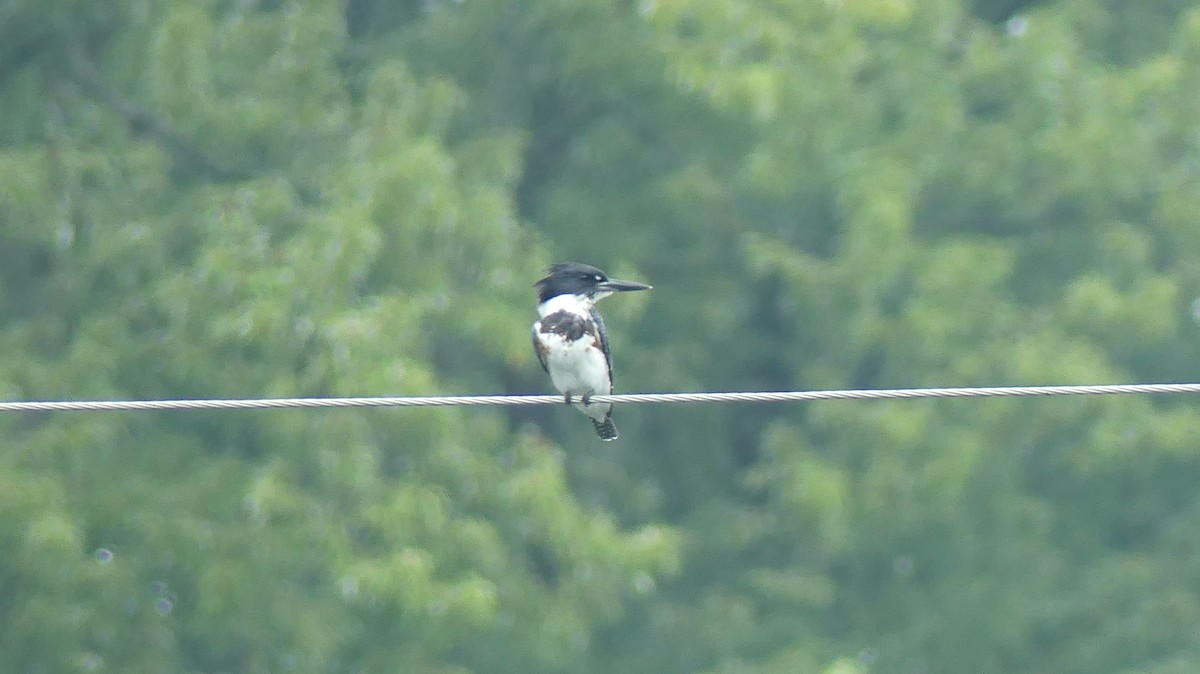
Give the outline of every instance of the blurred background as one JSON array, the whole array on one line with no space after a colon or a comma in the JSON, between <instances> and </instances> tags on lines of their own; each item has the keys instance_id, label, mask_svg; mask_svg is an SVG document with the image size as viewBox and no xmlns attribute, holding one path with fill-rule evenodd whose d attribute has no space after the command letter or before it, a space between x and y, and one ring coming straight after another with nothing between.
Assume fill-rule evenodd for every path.
<instances>
[{"instance_id":1,"label":"blurred background","mask_svg":"<svg viewBox=\"0 0 1200 674\"><path fill-rule=\"evenodd\" d=\"M407 0L6 0L0 4L0 400L43 400L551 393L529 345L536 281L551 261L582 260L656 289L605 301L619 392L649 392L1198 381L1200 369L1200 2L1177 0L801 0ZM1194 397L1083 398L619 406L620 441L599 443L586 419L566 407L0 414L0 669L7 672L594 673L1193 673L1200 668L1200 409Z\"/></svg>"}]
</instances>

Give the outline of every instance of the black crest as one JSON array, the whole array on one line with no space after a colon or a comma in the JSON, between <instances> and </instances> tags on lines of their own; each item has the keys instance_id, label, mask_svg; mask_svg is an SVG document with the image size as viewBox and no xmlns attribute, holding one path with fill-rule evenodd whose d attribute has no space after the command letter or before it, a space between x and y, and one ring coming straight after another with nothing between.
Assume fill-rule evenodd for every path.
<instances>
[{"instance_id":1,"label":"black crest","mask_svg":"<svg viewBox=\"0 0 1200 674\"><path fill-rule=\"evenodd\" d=\"M537 281L534 285L538 293L538 301L543 302L555 296L567 294L588 296L609 280L607 274L598 268L586 264L575 262L556 263L550 267L547 276Z\"/></svg>"}]
</instances>

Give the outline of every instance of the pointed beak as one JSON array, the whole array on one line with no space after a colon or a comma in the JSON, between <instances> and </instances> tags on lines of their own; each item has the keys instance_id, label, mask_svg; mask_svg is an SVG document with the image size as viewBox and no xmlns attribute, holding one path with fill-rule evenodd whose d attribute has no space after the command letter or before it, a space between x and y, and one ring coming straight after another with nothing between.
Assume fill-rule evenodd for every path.
<instances>
[{"instance_id":1,"label":"pointed beak","mask_svg":"<svg viewBox=\"0 0 1200 674\"><path fill-rule=\"evenodd\" d=\"M620 292L646 290L652 289L652 286L638 282L615 280L611 279L597 285L598 289L602 291L615 292Z\"/></svg>"}]
</instances>

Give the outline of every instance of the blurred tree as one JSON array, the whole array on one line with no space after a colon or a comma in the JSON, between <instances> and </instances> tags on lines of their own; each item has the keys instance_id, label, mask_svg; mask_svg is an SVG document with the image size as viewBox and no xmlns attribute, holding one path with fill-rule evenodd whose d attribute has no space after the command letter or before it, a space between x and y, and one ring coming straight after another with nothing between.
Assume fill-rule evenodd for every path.
<instances>
[{"instance_id":1,"label":"blurred tree","mask_svg":"<svg viewBox=\"0 0 1200 674\"><path fill-rule=\"evenodd\" d=\"M12 2L0 8L0 389L6 399L208 397L523 392L549 388L527 348L533 283L549 260L580 259L655 284L655 292L606 304L621 391L1078 383L1200 379L1197 119L1200 114L1200 9L1182 0L1130 3L839 2L783 5L749 0L505 3L386 2L75 2ZM1200 664L1195 558L1200 415L1186 399L1093 398L627 408L621 442L601 449L573 414L472 410L0 415L0 664L6 671L877 672L1183 672Z\"/></svg>"},{"instance_id":2,"label":"blurred tree","mask_svg":"<svg viewBox=\"0 0 1200 674\"><path fill-rule=\"evenodd\" d=\"M345 19L340 2L278 7L178 2L127 7L111 34L87 34L85 23L61 29L67 58L34 59L12 75L0 105L13 111L0 160L6 186L0 206L6 263L0 302L5 316L0 380L8 398L230 396L495 390L508 368L530 363L524 305L542 261L538 239L519 228L508 193L519 170L520 139L514 131L464 136L452 132L466 101L463 91L445 77L417 77L395 57L364 64L357 91L344 82ZM4 669L14 671L317 671L493 669L560 671L586 661L594 629L617 620L677 565L675 533L659 525L618 527L611 517L575 504L556 449L533 433L505 428L501 415L439 411L413 414L170 414L7 417L2 525L7 544L2 557Z\"/></svg>"}]
</instances>

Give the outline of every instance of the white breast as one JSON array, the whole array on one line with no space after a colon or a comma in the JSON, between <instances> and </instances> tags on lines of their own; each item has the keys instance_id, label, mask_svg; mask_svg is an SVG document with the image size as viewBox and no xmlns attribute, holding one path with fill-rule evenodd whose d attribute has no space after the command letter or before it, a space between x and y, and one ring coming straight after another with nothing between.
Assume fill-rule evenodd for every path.
<instances>
[{"instance_id":1,"label":"white breast","mask_svg":"<svg viewBox=\"0 0 1200 674\"><path fill-rule=\"evenodd\" d=\"M600 344L591 336L586 334L580 339L570 342L561 335L541 330L542 321L534 323L535 334L545 350L546 366L556 389L577 399L589 394L606 395L611 393L608 365ZM590 320L590 304L587 300L568 295L554 297L538 305L538 313L543 318L560 311L565 311ZM592 404L585 407L577 402L575 406L599 421L604 419L611 405Z\"/></svg>"},{"instance_id":2,"label":"white breast","mask_svg":"<svg viewBox=\"0 0 1200 674\"><path fill-rule=\"evenodd\" d=\"M574 342L568 342L558 335L539 333L539 338L546 349L547 368L555 386L560 392L578 396L589 394L607 395L611 392L607 364L602 351L592 338L587 336Z\"/></svg>"}]
</instances>

